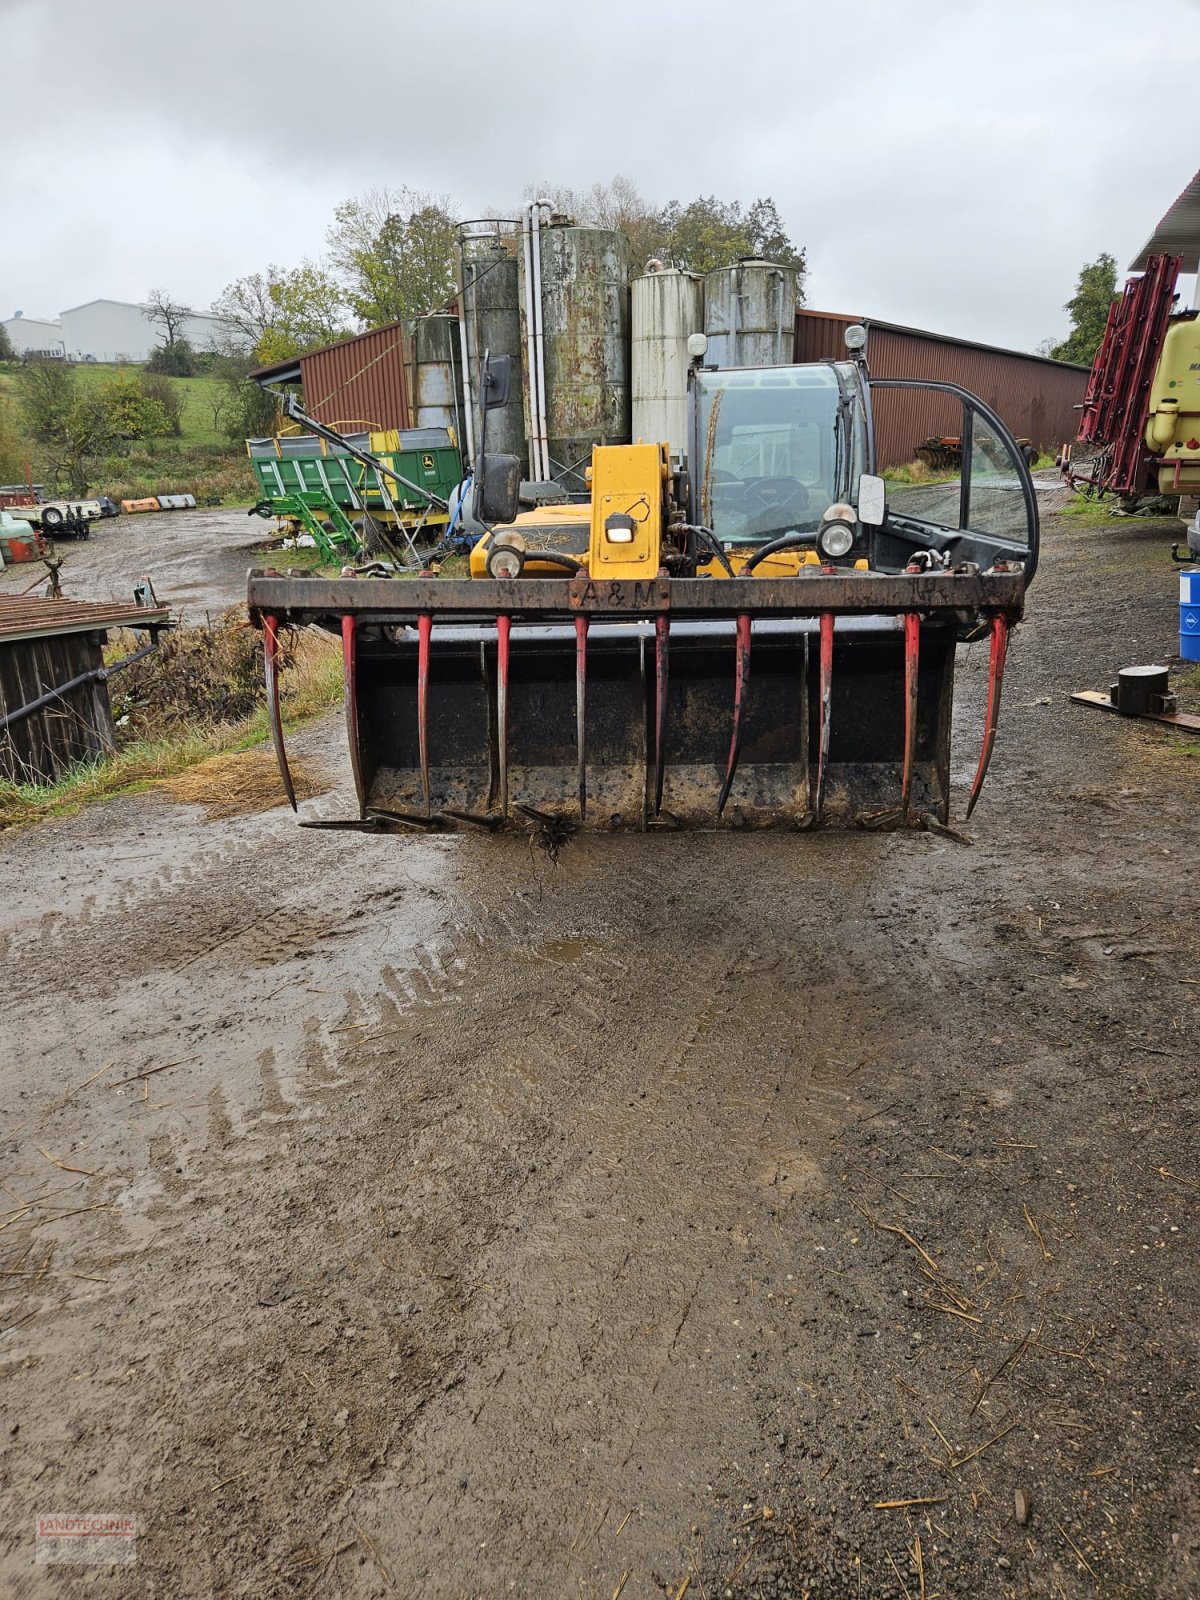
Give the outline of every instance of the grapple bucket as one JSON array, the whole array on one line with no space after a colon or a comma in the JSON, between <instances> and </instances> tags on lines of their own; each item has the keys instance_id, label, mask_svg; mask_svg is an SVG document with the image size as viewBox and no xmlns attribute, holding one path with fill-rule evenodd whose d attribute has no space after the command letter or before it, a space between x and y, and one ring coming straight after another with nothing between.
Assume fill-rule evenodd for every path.
<instances>
[{"instance_id":1,"label":"grapple bucket","mask_svg":"<svg viewBox=\"0 0 1200 1600\"><path fill-rule=\"evenodd\" d=\"M288 622L317 622L341 634L346 655L347 721L361 813L432 825L524 826L532 813L595 829L801 825L948 817L954 647L964 620L1019 616L1022 578L1012 573L860 574L843 570L801 578L665 579L596 584L575 580L335 580L251 577L250 606L268 630Z\"/></svg>"}]
</instances>

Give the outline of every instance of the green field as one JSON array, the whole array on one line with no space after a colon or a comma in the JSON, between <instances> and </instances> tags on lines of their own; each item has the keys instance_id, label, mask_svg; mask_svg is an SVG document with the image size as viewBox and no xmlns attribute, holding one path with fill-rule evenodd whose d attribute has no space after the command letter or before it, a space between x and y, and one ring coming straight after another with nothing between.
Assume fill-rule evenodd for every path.
<instances>
[{"instance_id":1,"label":"green field","mask_svg":"<svg viewBox=\"0 0 1200 1600\"><path fill-rule=\"evenodd\" d=\"M183 446L204 445L229 449L230 445L213 414L213 408L223 396L223 386L218 378L200 376L186 379L172 378L166 379L182 398L181 426L182 434L179 438L165 442ZM71 367L76 380L83 389L95 387L114 375L125 373L139 374L142 368L135 366L120 366L96 363L79 363ZM0 368L0 392L19 401L20 389L16 370Z\"/></svg>"},{"instance_id":2,"label":"green field","mask_svg":"<svg viewBox=\"0 0 1200 1600\"><path fill-rule=\"evenodd\" d=\"M252 503L257 496L255 481L242 445L228 441L222 429L218 408L226 390L218 377L202 376L184 379L171 377L166 380L181 397L181 435L125 445L121 453L96 464L88 492L110 494L114 499L135 498L151 494L191 492L201 499L219 497L226 503ZM91 388L120 373L139 374L139 366L79 362L70 368L80 388ZM0 367L0 397L10 398L19 411L20 385L16 367ZM35 478L46 478L45 466L39 464L37 446L30 446Z\"/></svg>"}]
</instances>

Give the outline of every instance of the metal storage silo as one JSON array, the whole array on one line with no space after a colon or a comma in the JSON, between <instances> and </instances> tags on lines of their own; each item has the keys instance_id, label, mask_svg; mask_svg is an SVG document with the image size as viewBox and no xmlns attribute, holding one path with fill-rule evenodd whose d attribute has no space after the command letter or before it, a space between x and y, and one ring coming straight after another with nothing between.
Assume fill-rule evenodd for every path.
<instances>
[{"instance_id":1,"label":"metal storage silo","mask_svg":"<svg viewBox=\"0 0 1200 1600\"><path fill-rule=\"evenodd\" d=\"M477 453L481 436L480 383L483 355L510 355L513 365L509 402L488 414L487 450L516 455L524 465L527 460L523 403L522 342L517 255L519 236L512 233L520 224L489 219L484 222L464 224L460 230L460 320L466 348L466 390L470 413L470 443Z\"/></svg>"},{"instance_id":2,"label":"metal storage silo","mask_svg":"<svg viewBox=\"0 0 1200 1600\"><path fill-rule=\"evenodd\" d=\"M573 492L586 489L584 474L594 445L628 442L630 435L629 334L629 249L623 236L612 230L552 224L535 232L540 267L542 358L544 362L544 423L552 476ZM531 431L536 431L536 419L531 414Z\"/></svg>"},{"instance_id":3,"label":"metal storage silo","mask_svg":"<svg viewBox=\"0 0 1200 1600\"><path fill-rule=\"evenodd\" d=\"M705 332L709 340L706 362L722 367L750 367L791 364L794 359L795 322L798 299L798 275L795 269L756 259L746 259L732 266L711 271L705 277Z\"/></svg>"},{"instance_id":4,"label":"metal storage silo","mask_svg":"<svg viewBox=\"0 0 1200 1600\"><path fill-rule=\"evenodd\" d=\"M700 275L676 269L656 270L634 280L631 286L631 352L632 438L652 442L668 442L672 453L682 455L687 449L687 338L704 329L703 301L704 281Z\"/></svg>"},{"instance_id":5,"label":"metal storage silo","mask_svg":"<svg viewBox=\"0 0 1200 1600\"><path fill-rule=\"evenodd\" d=\"M414 376L414 426L452 429L461 449L464 443L461 361L457 319L449 315L437 314L415 319L412 325Z\"/></svg>"}]
</instances>

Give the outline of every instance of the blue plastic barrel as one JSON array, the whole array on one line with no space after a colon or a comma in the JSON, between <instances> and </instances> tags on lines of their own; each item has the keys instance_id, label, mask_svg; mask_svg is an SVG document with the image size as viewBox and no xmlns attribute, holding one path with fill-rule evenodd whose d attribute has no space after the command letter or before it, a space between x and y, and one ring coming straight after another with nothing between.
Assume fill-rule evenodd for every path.
<instances>
[{"instance_id":1,"label":"blue plastic barrel","mask_svg":"<svg viewBox=\"0 0 1200 1600\"><path fill-rule=\"evenodd\" d=\"M1190 569L1179 573L1180 591L1180 655L1184 660L1200 661L1200 569Z\"/></svg>"}]
</instances>

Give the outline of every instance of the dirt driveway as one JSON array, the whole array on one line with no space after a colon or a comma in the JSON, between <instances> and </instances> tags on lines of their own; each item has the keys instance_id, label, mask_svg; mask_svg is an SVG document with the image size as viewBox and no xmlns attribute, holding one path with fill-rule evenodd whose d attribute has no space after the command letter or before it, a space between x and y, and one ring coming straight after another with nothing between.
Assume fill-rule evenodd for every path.
<instances>
[{"instance_id":1,"label":"dirt driveway","mask_svg":"<svg viewBox=\"0 0 1200 1600\"><path fill-rule=\"evenodd\" d=\"M5 839L0 879L4 1148L0 1591L15 1597L618 1597L1188 1597L1200 1592L1200 1454L1197 1447L1200 909L1194 839L1200 767L1171 733L1070 706L1065 694L1174 649L1176 588L1162 532L1133 522L1098 531L1055 522L1014 655L993 775L966 845L928 835L594 837L571 844L555 869L516 840L301 833L283 810L223 822L151 794ZM33 1518L52 1512L125 1512L140 1527L134 1568L34 1566ZM963 658L958 782L972 771L986 662L978 647ZM324 724L298 743L333 786L309 807L334 816L345 803L338 728Z\"/></svg>"},{"instance_id":2,"label":"dirt driveway","mask_svg":"<svg viewBox=\"0 0 1200 1600\"><path fill-rule=\"evenodd\" d=\"M135 584L148 575L160 600L174 608L187 623L202 623L207 613L218 613L245 600L247 569L262 562L253 552L270 539L275 524L247 516L245 509L227 507L126 515L94 522L88 540L58 540L55 550L62 559L61 580L64 591L75 599L130 600ZM0 594L15 594L37 579L39 569L22 565L0 567Z\"/></svg>"}]
</instances>

